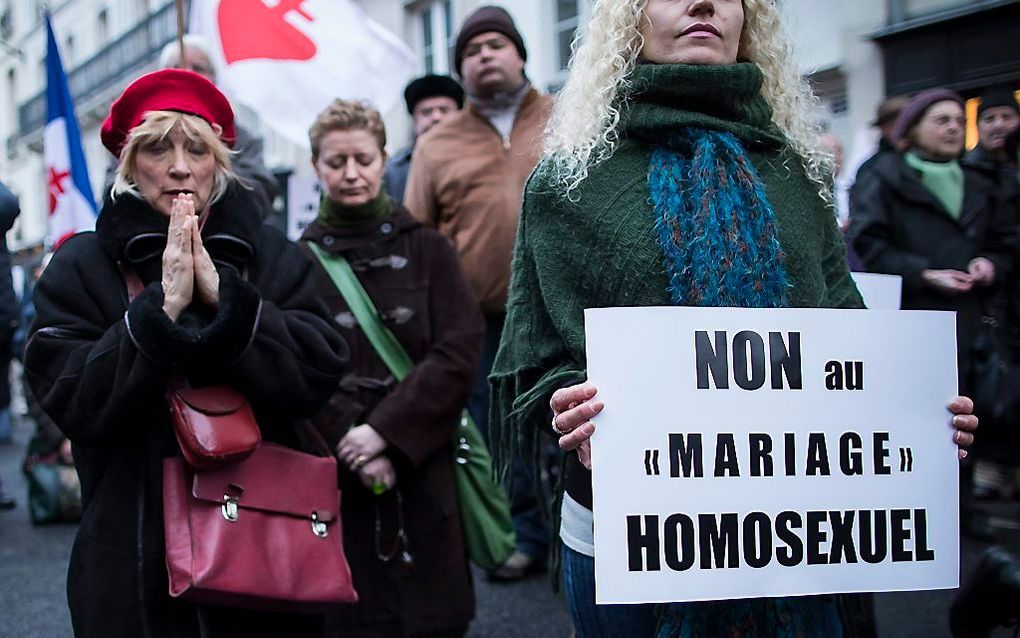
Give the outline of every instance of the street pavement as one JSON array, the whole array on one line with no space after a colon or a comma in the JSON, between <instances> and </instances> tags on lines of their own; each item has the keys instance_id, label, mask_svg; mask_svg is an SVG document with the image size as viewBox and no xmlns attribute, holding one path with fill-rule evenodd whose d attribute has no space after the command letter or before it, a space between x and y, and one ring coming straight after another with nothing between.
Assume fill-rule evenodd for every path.
<instances>
[{"instance_id":1,"label":"street pavement","mask_svg":"<svg viewBox=\"0 0 1020 638\"><path fill-rule=\"evenodd\" d=\"M32 527L25 506L25 485L20 472L20 465L31 426L20 420L15 423L15 443L0 447L0 478L5 490L18 498L18 509L0 513L0 638L60 638L72 636L64 591L66 567L75 530L73 525ZM492 584L477 571L474 576L479 609L469 634L470 638L567 638L571 633L569 619L562 600L552 595L547 577L539 576L514 584ZM948 610L954 591L883 593L876 596L880 635L884 638L922 636L926 638L948 637ZM963 541L962 570L965 577L973 568L986 545ZM1000 536L1008 548L1020 556L1020 529L1002 529ZM997 509L1007 526L1011 515L1014 526L1020 504L1014 503ZM1012 630L999 630L995 638L1013 636Z\"/></svg>"}]
</instances>

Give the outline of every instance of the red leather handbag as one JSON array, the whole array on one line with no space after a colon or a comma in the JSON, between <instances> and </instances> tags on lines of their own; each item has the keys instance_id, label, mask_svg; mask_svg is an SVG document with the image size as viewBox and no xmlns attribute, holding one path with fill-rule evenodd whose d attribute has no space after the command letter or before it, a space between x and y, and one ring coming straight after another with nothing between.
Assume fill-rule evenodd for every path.
<instances>
[{"instance_id":1,"label":"red leather handbag","mask_svg":"<svg viewBox=\"0 0 1020 638\"><path fill-rule=\"evenodd\" d=\"M172 379L167 394L173 428L185 459L193 468L208 469L242 460L252 453L261 442L261 433L247 399L240 393L226 386L214 386L199 388L188 387L186 377L177 373ZM129 301L133 301L143 291L144 286L137 274L121 265L120 269L126 284Z\"/></svg>"},{"instance_id":2,"label":"red leather handbag","mask_svg":"<svg viewBox=\"0 0 1020 638\"><path fill-rule=\"evenodd\" d=\"M261 434L249 403L242 394L226 386L192 388L177 382L167 395L173 427L183 455L189 465L197 469L210 469L242 460L252 454L261 442Z\"/></svg>"},{"instance_id":3,"label":"red leather handbag","mask_svg":"<svg viewBox=\"0 0 1020 638\"><path fill-rule=\"evenodd\" d=\"M163 487L166 554L171 596L198 603L287 612L323 612L338 604L358 601L343 548L336 461L331 457L318 457L265 442L243 461L212 470L194 470L178 458L165 458Z\"/></svg>"}]
</instances>

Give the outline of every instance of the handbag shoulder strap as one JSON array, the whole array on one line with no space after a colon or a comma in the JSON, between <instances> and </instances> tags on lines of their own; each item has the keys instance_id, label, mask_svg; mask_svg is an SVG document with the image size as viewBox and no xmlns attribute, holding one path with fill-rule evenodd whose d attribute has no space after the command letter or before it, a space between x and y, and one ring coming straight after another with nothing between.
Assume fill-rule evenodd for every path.
<instances>
[{"instance_id":1,"label":"handbag shoulder strap","mask_svg":"<svg viewBox=\"0 0 1020 638\"><path fill-rule=\"evenodd\" d=\"M306 242L309 248L318 260L351 310L372 346L396 379L403 380L414 366L413 361L391 331L384 325L374 304L347 260L342 254L329 255L313 242Z\"/></svg>"},{"instance_id":2,"label":"handbag shoulder strap","mask_svg":"<svg viewBox=\"0 0 1020 638\"><path fill-rule=\"evenodd\" d=\"M144 289L144 285L136 272L126 267L122 262L118 262L117 264L120 271L125 282L128 296L129 302L134 301L135 298L139 296Z\"/></svg>"}]
</instances>

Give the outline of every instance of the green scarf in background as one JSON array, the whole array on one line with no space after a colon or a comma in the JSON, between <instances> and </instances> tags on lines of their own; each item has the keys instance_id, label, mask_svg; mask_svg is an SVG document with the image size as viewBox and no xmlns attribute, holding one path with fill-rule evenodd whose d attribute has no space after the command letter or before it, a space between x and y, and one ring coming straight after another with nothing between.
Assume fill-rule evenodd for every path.
<instances>
[{"instance_id":1,"label":"green scarf in background","mask_svg":"<svg viewBox=\"0 0 1020 638\"><path fill-rule=\"evenodd\" d=\"M330 199L326 193L321 196L317 220L321 224L328 227L339 228L356 226L366 223L383 219L393 211L393 202L381 187L378 196L361 206L345 206Z\"/></svg>"},{"instance_id":2,"label":"green scarf in background","mask_svg":"<svg viewBox=\"0 0 1020 638\"><path fill-rule=\"evenodd\" d=\"M919 172L922 184L930 191L943 206L948 214L955 220L959 220L962 213L964 194L964 176L962 168L956 160L945 162L937 162L925 160L920 157L912 150L904 154L907 164Z\"/></svg>"}]
</instances>

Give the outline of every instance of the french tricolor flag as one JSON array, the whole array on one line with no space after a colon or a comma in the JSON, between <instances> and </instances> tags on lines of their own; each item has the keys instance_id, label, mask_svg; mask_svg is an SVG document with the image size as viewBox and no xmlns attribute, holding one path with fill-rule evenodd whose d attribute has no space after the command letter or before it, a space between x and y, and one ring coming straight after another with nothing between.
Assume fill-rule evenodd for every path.
<instances>
[{"instance_id":1,"label":"french tricolor flag","mask_svg":"<svg viewBox=\"0 0 1020 638\"><path fill-rule=\"evenodd\" d=\"M48 39L46 61L47 77L47 121L44 132L44 159L49 207L49 219L47 243L54 248L76 233L94 228L97 215L97 206L92 192L81 142L80 131L49 15L45 16Z\"/></svg>"}]
</instances>

